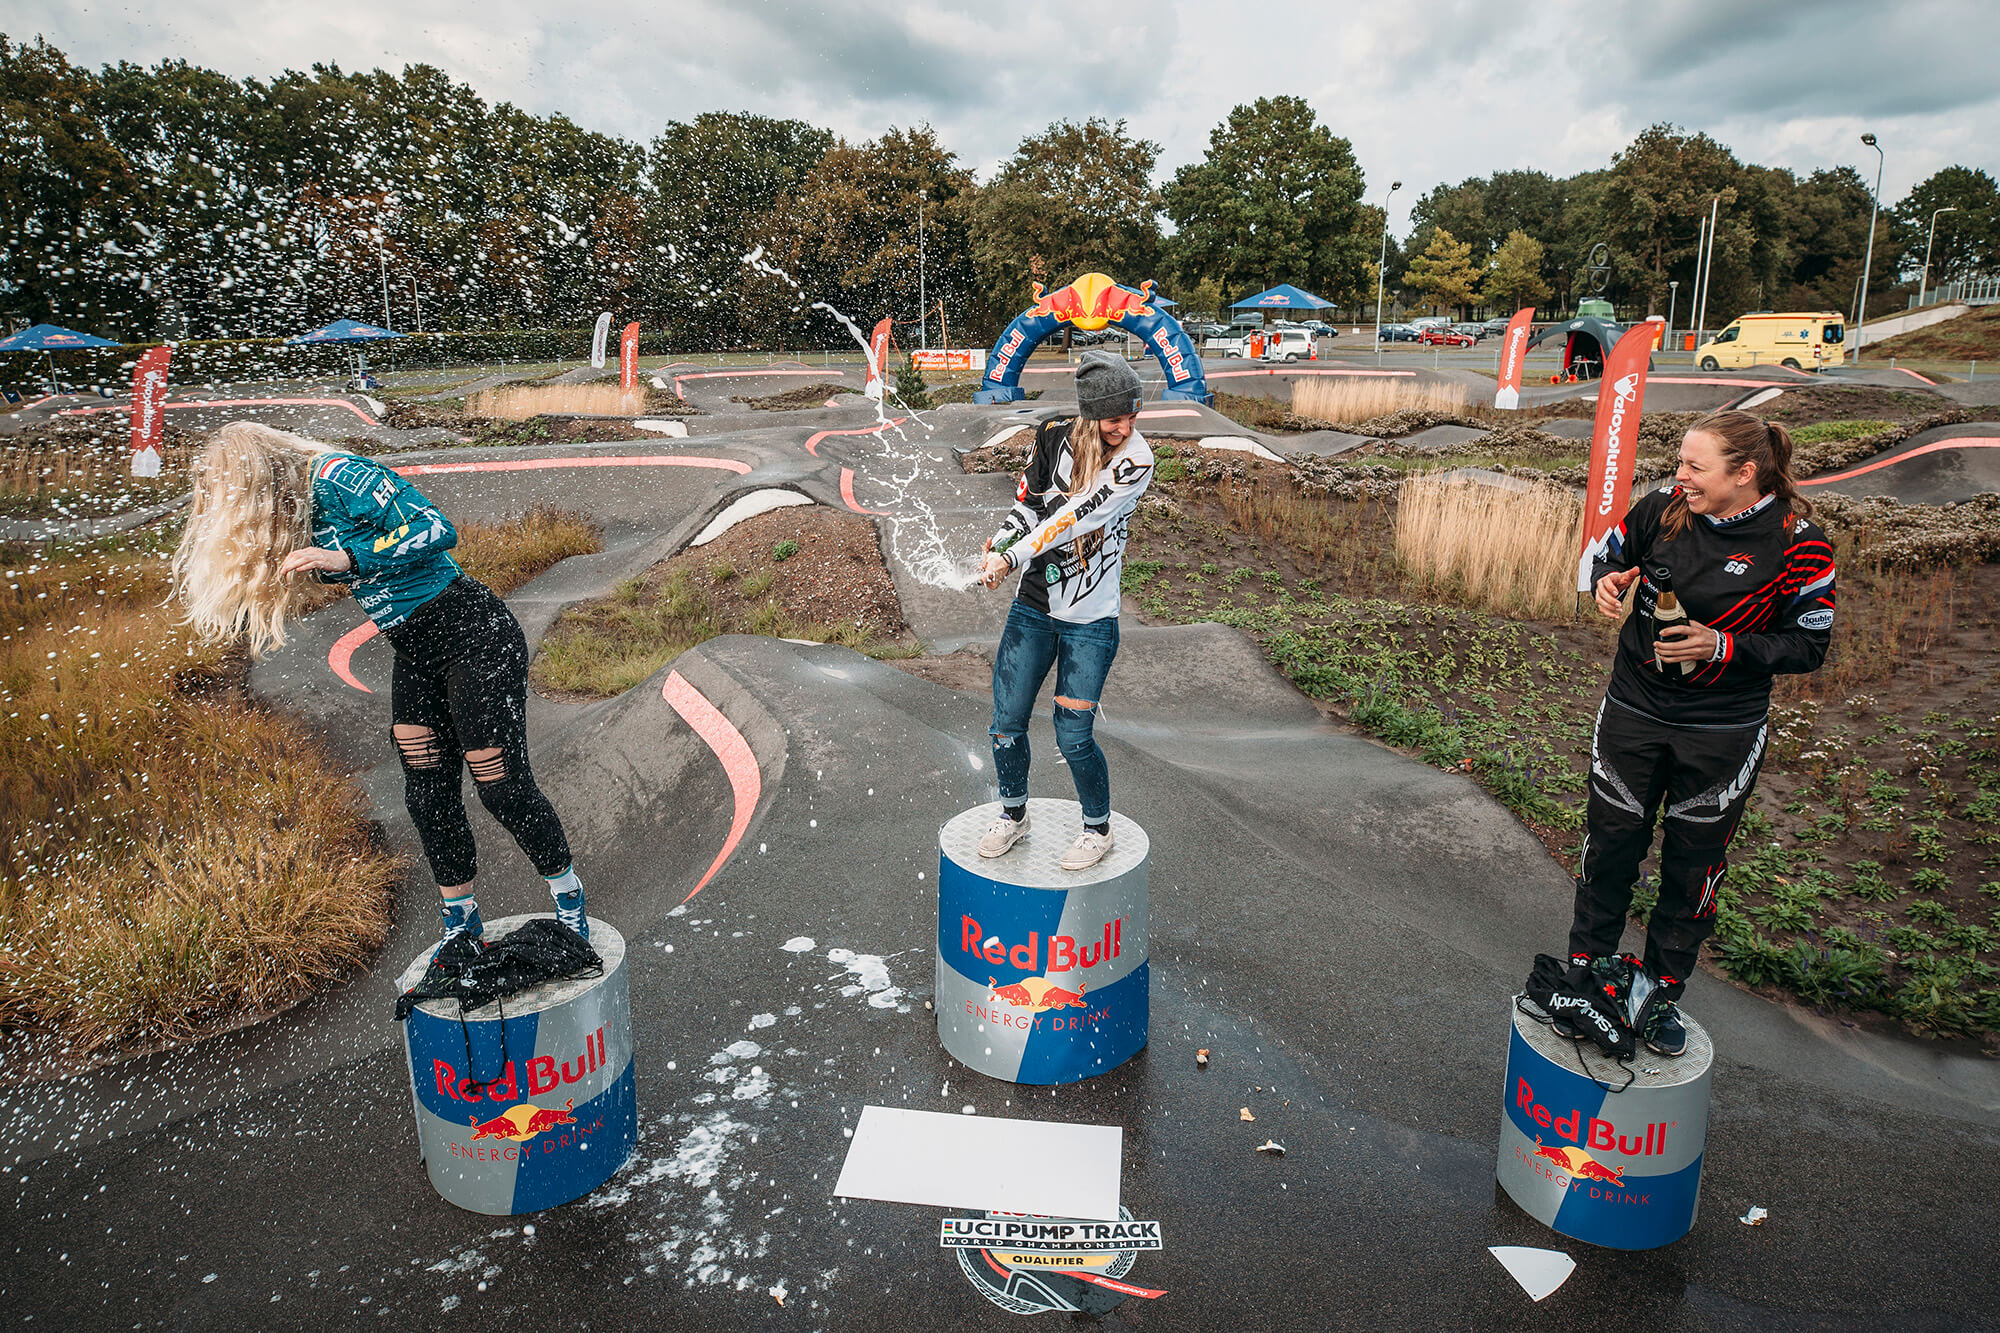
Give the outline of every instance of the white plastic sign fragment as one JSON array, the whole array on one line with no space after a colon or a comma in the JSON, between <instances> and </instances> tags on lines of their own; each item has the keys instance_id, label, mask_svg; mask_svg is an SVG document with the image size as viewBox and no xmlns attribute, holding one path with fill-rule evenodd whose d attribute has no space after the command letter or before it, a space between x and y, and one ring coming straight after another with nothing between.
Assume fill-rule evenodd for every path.
<instances>
[{"instance_id":1,"label":"white plastic sign fragment","mask_svg":"<svg viewBox=\"0 0 2000 1333\"><path fill-rule=\"evenodd\" d=\"M1496 1246L1488 1248L1533 1301L1539 1302L1559 1288L1576 1268L1575 1261L1564 1252L1529 1247Z\"/></svg>"}]
</instances>

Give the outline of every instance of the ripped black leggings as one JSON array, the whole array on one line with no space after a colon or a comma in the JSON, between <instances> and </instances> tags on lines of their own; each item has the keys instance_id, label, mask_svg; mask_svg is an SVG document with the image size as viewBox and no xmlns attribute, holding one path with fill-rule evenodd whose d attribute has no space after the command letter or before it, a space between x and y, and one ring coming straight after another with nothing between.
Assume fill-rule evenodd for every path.
<instances>
[{"instance_id":1,"label":"ripped black leggings","mask_svg":"<svg viewBox=\"0 0 2000 1333\"><path fill-rule=\"evenodd\" d=\"M526 745L525 718L527 651L523 630L503 602L480 582L464 575L386 634L395 652L392 682L392 720L405 776L406 804L439 886L468 885L476 875L476 847L462 796L462 767L470 767L481 804L513 837L544 877L558 876L571 866L571 854L559 817L532 777Z\"/></svg>"}]
</instances>

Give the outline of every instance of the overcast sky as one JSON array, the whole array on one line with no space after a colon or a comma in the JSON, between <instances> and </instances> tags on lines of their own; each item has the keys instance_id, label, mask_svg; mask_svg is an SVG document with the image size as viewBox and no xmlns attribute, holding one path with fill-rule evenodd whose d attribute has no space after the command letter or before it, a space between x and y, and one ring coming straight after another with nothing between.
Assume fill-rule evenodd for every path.
<instances>
[{"instance_id":1,"label":"overcast sky","mask_svg":"<svg viewBox=\"0 0 2000 1333\"><path fill-rule=\"evenodd\" d=\"M1872 129L1886 153L1885 205L1937 169L1957 162L2000 174L2000 83L1991 72L2000 18L1995 0L1823 0L1783 6L1680 0L1543 0L1531 7L1460 0L1283 4L904 3L899 0L829 0L816 4L759 4L751 0L659 0L617 19L542 0L341 0L336 5L260 0L0 0L0 30L17 39L40 33L86 65L179 58L242 78L329 61L351 70L429 62L481 92L537 113L561 112L588 128L644 142L665 122L714 109L806 118L855 140L925 121L984 179L1022 137L1059 118L1117 117L1162 146L1162 176L1203 154L1209 132L1235 104L1278 93L1304 95L1333 131L1352 140L1374 201L1398 178L1394 221L1404 231L1409 203L1432 186L1502 169L1532 167L1560 175L1602 166L1644 126L1663 119L1712 134L1746 160L1800 170L1850 163L1872 178L1876 157L1858 138Z\"/></svg>"}]
</instances>

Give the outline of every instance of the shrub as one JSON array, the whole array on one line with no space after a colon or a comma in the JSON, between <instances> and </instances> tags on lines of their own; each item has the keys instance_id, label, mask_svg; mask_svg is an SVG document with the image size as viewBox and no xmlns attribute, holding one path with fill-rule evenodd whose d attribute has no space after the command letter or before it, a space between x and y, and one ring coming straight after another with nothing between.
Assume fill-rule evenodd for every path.
<instances>
[{"instance_id":1,"label":"shrub","mask_svg":"<svg viewBox=\"0 0 2000 1333\"><path fill-rule=\"evenodd\" d=\"M800 549L799 543L793 539L787 538L776 543L773 548L773 560L780 562L785 561L798 553Z\"/></svg>"}]
</instances>

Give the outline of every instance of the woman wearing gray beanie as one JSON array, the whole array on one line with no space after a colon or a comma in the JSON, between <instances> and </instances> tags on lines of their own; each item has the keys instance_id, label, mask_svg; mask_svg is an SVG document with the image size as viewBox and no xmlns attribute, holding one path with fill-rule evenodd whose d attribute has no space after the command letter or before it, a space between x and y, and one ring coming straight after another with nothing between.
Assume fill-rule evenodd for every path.
<instances>
[{"instance_id":1,"label":"woman wearing gray beanie","mask_svg":"<svg viewBox=\"0 0 2000 1333\"><path fill-rule=\"evenodd\" d=\"M979 841L980 856L1001 857L1031 830L1027 812L1029 757L1027 729L1036 696L1052 665L1056 668L1054 723L1057 740L1078 792L1083 828L1060 862L1065 870L1084 870L1100 861L1112 846L1108 768L1093 732L1100 694L1118 645L1122 559L1132 512L1153 477L1153 453L1135 426L1142 386L1126 362L1101 351L1085 352L1075 373L1079 412L1042 423L1015 504L988 545L980 582L993 589L1014 570L1025 570L994 658L993 752L1003 811Z\"/></svg>"}]
</instances>

